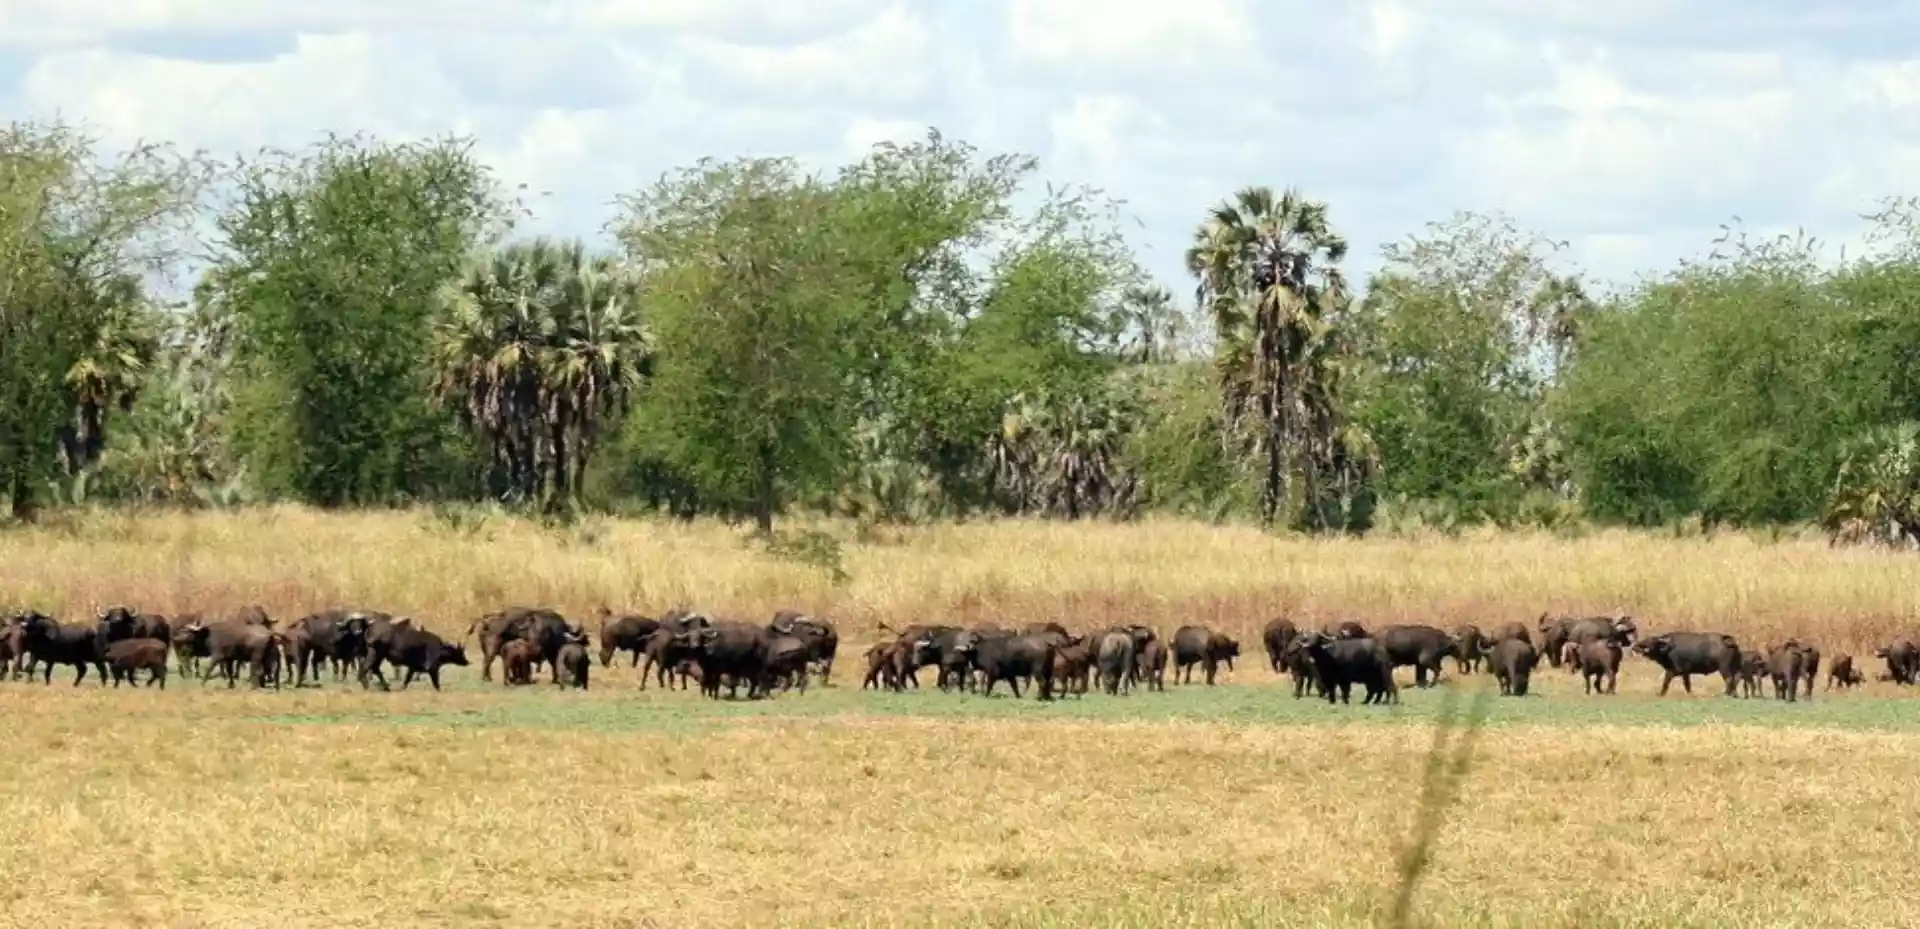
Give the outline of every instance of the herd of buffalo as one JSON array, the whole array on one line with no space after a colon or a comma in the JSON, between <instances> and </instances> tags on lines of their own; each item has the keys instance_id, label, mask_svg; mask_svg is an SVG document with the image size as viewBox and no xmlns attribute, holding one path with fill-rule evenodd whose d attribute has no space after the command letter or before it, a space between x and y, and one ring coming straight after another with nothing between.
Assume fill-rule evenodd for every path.
<instances>
[{"instance_id":1,"label":"herd of buffalo","mask_svg":"<svg viewBox=\"0 0 1920 929\"><path fill-rule=\"evenodd\" d=\"M56 664L73 666L78 686L92 667L100 681L165 686L170 664L204 683L219 673L232 688L244 670L253 687L305 686L323 676L387 688L386 665L402 672L402 689L423 674L438 690L443 667L470 665L466 642L478 644L482 680L491 680L496 659L504 685L528 685L544 664L551 684L587 688L596 644L601 668L626 654L641 683L684 689L697 681L704 694L759 697L830 680L840 637L832 621L784 609L763 625L674 608L657 618L599 609L595 633L548 608L516 607L484 615L471 622L462 641L450 641L405 616L363 610L327 610L282 625L257 605L212 620L194 613L169 618L118 605L98 613L91 622L70 623L30 610L7 617L0 629L0 678L40 677L48 684ZM1490 670L1503 694L1523 697L1540 660L1582 676L1586 693L1614 694L1623 656L1636 653L1663 669L1662 696L1676 678L1690 694L1692 675L1719 675L1728 695L1759 696L1766 682L1780 701L1811 697L1824 657L1815 645L1792 638L1761 648L1743 648L1733 635L1677 631L1642 638L1632 616L1579 617L1541 617L1534 626L1512 621L1488 633L1471 624L1450 632L1427 624L1388 625L1372 631L1353 621L1305 631L1283 617L1268 622L1261 636L1271 670L1292 677L1295 698L1317 693L1329 702L1348 702L1355 684L1364 689L1363 703L1398 702L1395 669L1411 666L1417 687L1437 682L1450 659L1461 675ZM1118 625L1077 634L1048 621L1009 630L995 624L880 626L883 638L867 649L862 687L897 691L921 687L920 673L931 670L940 690L991 693L1003 682L1017 699L1026 685L1042 700L1099 689L1111 694L1164 689L1169 662L1177 683L1191 683L1196 669L1210 686L1222 664L1231 671L1241 645L1231 636L1200 625L1181 626L1169 640L1147 625ZM1875 651L1887 664L1881 678L1903 684L1920 683L1920 643L1903 638ZM1827 687L1851 687L1865 680L1849 654L1827 661Z\"/></svg>"}]
</instances>

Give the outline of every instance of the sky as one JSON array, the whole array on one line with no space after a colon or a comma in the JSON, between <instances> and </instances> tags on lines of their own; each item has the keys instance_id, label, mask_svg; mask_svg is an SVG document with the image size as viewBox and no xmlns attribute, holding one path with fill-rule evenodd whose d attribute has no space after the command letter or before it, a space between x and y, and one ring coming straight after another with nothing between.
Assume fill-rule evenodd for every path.
<instances>
[{"instance_id":1,"label":"sky","mask_svg":"<svg viewBox=\"0 0 1920 929\"><path fill-rule=\"evenodd\" d=\"M1569 245L1567 260L1601 280L1620 282L1703 254L1726 221L1763 233L1802 229L1836 245L1856 243L1878 199L1920 189L1920 4L1895 0L1605 0L1266 0L331 0L6 0L0 3L0 115L81 122L110 146L160 139L222 155L308 143L329 130L402 138L470 133L504 179L540 193L533 231L599 238L614 199L702 156L791 155L822 169L855 159L877 140L914 140L930 126L989 151L1037 155L1045 181L1091 184L1127 201L1128 235L1148 268L1178 295L1192 291L1180 256L1207 207L1245 185L1293 186L1324 202L1353 247L1347 272L1357 281L1380 263L1380 248L1458 210L1497 211Z\"/></svg>"}]
</instances>

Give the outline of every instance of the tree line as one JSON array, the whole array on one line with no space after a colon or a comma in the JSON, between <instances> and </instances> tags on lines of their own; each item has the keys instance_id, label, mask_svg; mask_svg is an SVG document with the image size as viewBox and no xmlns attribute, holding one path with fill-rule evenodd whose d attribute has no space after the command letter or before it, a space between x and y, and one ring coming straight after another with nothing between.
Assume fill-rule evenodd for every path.
<instances>
[{"instance_id":1,"label":"tree line","mask_svg":"<svg viewBox=\"0 0 1920 929\"><path fill-rule=\"evenodd\" d=\"M1828 263L1804 236L1754 240L1731 228L1704 257L1610 286L1565 268L1558 244L1497 214L1457 213L1384 247L1381 269L1354 288L1335 207L1291 188L1248 186L1197 216L1186 259L1191 295L1153 284L1124 239L1121 204L1085 187L1035 189L1038 161L929 133L911 144L883 143L840 169L811 173L789 158L705 159L620 197L604 246L516 233L528 210L459 137L396 141L353 135L221 162L159 144L112 153L65 123L13 122L0 135L0 495L13 519L87 502L209 507L269 499L341 507L487 501L561 515L587 509L751 519L764 531L782 514L808 510L879 521L918 521L986 513L1121 519L1158 511L1322 533L1384 526L1823 522L1837 537L1907 543L1920 523L1920 211L1913 200L1889 199L1871 216L1874 250Z\"/></svg>"}]
</instances>

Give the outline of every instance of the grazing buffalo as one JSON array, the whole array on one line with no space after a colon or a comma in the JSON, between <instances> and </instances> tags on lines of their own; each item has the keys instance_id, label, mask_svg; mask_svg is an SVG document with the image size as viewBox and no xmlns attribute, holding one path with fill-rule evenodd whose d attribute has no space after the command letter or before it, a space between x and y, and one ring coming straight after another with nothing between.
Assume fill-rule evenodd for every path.
<instances>
[{"instance_id":1,"label":"grazing buffalo","mask_svg":"<svg viewBox=\"0 0 1920 929\"><path fill-rule=\"evenodd\" d=\"M1526 697L1529 690L1531 673L1539 661L1539 651L1523 636L1502 638L1495 642L1489 657L1492 670L1503 696Z\"/></svg>"},{"instance_id":2,"label":"grazing buffalo","mask_svg":"<svg viewBox=\"0 0 1920 929\"><path fill-rule=\"evenodd\" d=\"M111 673L114 686L118 687L123 680L130 686L136 686L135 673L142 670L148 671L147 687L157 685L164 691L168 670L170 642L146 637L134 637L117 641L106 647L104 662Z\"/></svg>"},{"instance_id":3,"label":"grazing buffalo","mask_svg":"<svg viewBox=\"0 0 1920 929\"><path fill-rule=\"evenodd\" d=\"M600 642L599 661L603 668L609 667L616 654L623 651L630 654L630 668L637 668L645 652L648 638L661 627L660 621L635 614L613 614L606 606L597 608L597 633Z\"/></svg>"},{"instance_id":4,"label":"grazing buffalo","mask_svg":"<svg viewBox=\"0 0 1920 929\"><path fill-rule=\"evenodd\" d=\"M1110 696L1130 691L1136 673L1134 667L1137 651L1134 637L1125 631L1110 631L1100 637L1096 646L1095 660L1102 689Z\"/></svg>"},{"instance_id":5,"label":"grazing buffalo","mask_svg":"<svg viewBox=\"0 0 1920 929\"><path fill-rule=\"evenodd\" d=\"M1039 700L1045 701L1053 698L1054 663L1056 652L1055 637L1045 634L968 637L962 646L972 670L978 671L982 677L984 694L990 697L996 684L1003 680L1007 682L1017 700L1020 696L1020 678L1026 678L1036 684Z\"/></svg>"},{"instance_id":6,"label":"grazing buffalo","mask_svg":"<svg viewBox=\"0 0 1920 929\"><path fill-rule=\"evenodd\" d=\"M1602 638L1588 641L1577 646L1573 662L1575 667L1582 676L1585 693L1617 694L1617 676L1623 653L1621 643L1613 638Z\"/></svg>"},{"instance_id":7,"label":"grazing buffalo","mask_svg":"<svg viewBox=\"0 0 1920 929\"><path fill-rule=\"evenodd\" d=\"M1298 630L1294 623L1283 617L1276 617L1268 622L1263 630L1262 641L1268 656L1271 669L1277 674L1283 673L1283 664L1282 657L1288 646L1298 635Z\"/></svg>"},{"instance_id":8,"label":"grazing buffalo","mask_svg":"<svg viewBox=\"0 0 1920 929\"><path fill-rule=\"evenodd\" d=\"M1492 643L1476 624L1464 624L1455 629L1454 636L1457 645L1456 660L1459 673L1463 675L1477 672L1485 658L1486 654Z\"/></svg>"},{"instance_id":9,"label":"grazing buffalo","mask_svg":"<svg viewBox=\"0 0 1920 929\"><path fill-rule=\"evenodd\" d=\"M1385 626L1376 638L1385 648L1394 667L1411 666L1415 669L1415 682L1417 687L1425 688L1438 681L1446 657L1458 655L1457 641L1445 631L1430 625L1407 624Z\"/></svg>"},{"instance_id":10,"label":"grazing buffalo","mask_svg":"<svg viewBox=\"0 0 1920 929\"><path fill-rule=\"evenodd\" d=\"M1209 686L1214 685L1218 666L1223 662L1229 670L1233 669L1233 659L1239 655L1239 644L1230 637L1202 626L1188 625L1177 630L1173 640L1172 654L1176 681L1183 684L1190 684L1194 666L1199 665L1203 670L1205 683Z\"/></svg>"},{"instance_id":11,"label":"grazing buffalo","mask_svg":"<svg viewBox=\"0 0 1920 929\"><path fill-rule=\"evenodd\" d=\"M1314 666L1316 678L1328 703L1349 703L1352 684L1358 683L1364 686L1366 693L1362 704L1398 702L1398 689L1393 677L1392 660L1383 644L1374 638L1335 638L1323 632L1304 637L1303 650Z\"/></svg>"},{"instance_id":12,"label":"grazing buffalo","mask_svg":"<svg viewBox=\"0 0 1920 929\"><path fill-rule=\"evenodd\" d=\"M1725 683L1724 696L1734 696L1741 664L1741 650L1734 636L1716 633L1670 632L1635 642L1633 650L1659 665L1665 672L1659 695L1666 696L1673 678L1680 678L1686 693L1691 693L1690 679L1692 675L1718 673Z\"/></svg>"},{"instance_id":13,"label":"grazing buffalo","mask_svg":"<svg viewBox=\"0 0 1920 929\"><path fill-rule=\"evenodd\" d=\"M30 611L21 615L21 646L42 668L43 684L49 685L53 667L58 664L72 665L76 670L75 687L84 680L89 666L95 669L100 685L108 685L108 675L103 661L104 647L100 639L100 629L95 625L67 625L37 612Z\"/></svg>"}]
</instances>

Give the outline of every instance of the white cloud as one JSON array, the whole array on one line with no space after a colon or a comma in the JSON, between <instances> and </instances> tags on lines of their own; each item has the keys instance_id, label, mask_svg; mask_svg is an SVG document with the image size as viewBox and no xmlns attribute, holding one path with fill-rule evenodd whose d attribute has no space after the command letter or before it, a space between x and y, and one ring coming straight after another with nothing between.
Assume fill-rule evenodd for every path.
<instances>
[{"instance_id":1,"label":"white cloud","mask_svg":"<svg viewBox=\"0 0 1920 929\"><path fill-rule=\"evenodd\" d=\"M1868 0L1838 0L1815 11L1778 0L1719 5L1642 0L1377 0L1333 9L1303 0L990 0L966 4L916 0L431 0L302 4L263 0L14 0L0 4L0 44L19 65L0 97L9 115L80 118L113 142L163 138L225 154L306 142L329 130L403 136L472 131L503 176L552 195L536 203L542 230L594 236L615 197L701 156L792 154L820 168L858 155L875 142L917 140L929 125L987 151L1039 154L1048 180L1091 183L1125 199L1146 228L1130 231L1154 269L1181 293L1179 252L1205 207L1244 184L1294 185L1330 202L1335 222L1353 238L1356 277L1377 262L1377 245L1460 208L1506 210L1545 233L1573 240L1576 259L1617 278L1703 251L1719 223L1739 214L1756 230L1801 226L1836 242L1857 237L1858 214L1920 175L1920 54L1892 39L1920 15Z\"/></svg>"}]
</instances>

